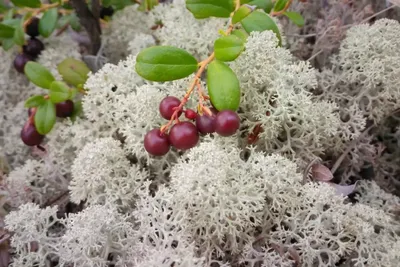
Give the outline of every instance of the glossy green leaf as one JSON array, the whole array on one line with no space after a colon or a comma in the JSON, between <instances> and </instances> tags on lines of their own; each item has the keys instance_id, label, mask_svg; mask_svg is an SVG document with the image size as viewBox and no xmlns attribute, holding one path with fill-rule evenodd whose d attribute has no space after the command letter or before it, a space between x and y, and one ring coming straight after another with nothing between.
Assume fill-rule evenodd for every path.
<instances>
[{"instance_id":1,"label":"glossy green leaf","mask_svg":"<svg viewBox=\"0 0 400 267\"><path fill-rule=\"evenodd\" d=\"M35 126L37 130L40 134L44 135L50 132L54 125L56 121L56 113L55 104L54 104L48 99L38 107L34 117Z\"/></svg>"},{"instance_id":2,"label":"glossy green leaf","mask_svg":"<svg viewBox=\"0 0 400 267\"><path fill-rule=\"evenodd\" d=\"M37 107L41 105L45 102L44 96L42 95L35 95L29 98L25 101L25 106L26 108Z\"/></svg>"},{"instance_id":3,"label":"glossy green leaf","mask_svg":"<svg viewBox=\"0 0 400 267\"><path fill-rule=\"evenodd\" d=\"M1 42L2 48L6 51L7 51L14 46L14 42L13 38L8 38L10 39L3 39Z\"/></svg>"},{"instance_id":4,"label":"glossy green leaf","mask_svg":"<svg viewBox=\"0 0 400 267\"><path fill-rule=\"evenodd\" d=\"M234 35L228 35L230 36L225 36L221 37L215 41L214 46L214 50L216 59L223 61L232 61L236 59L244 49L244 41L238 37Z\"/></svg>"},{"instance_id":5,"label":"glossy green leaf","mask_svg":"<svg viewBox=\"0 0 400 267\"><path fill-rule=\"evenodd\" d=\"M253 0L248 3L248 5L252 6L256 6L258 9L262 9L263 10L267 13L270 13L273 7L274 7L274 2L273 4L272 0Z\"/></svg>"},{"instance_id":6,"label":"glossy green leaf","mask_svg":"<svg viewBox=\"0 0 400 267\"><path fill-rule=\"evenodd\" d=\"M68 100L70 97L70 89L68 86L68 85L61 81L53 81L50 87L50 91L49 95L50 99L53 103L59 103Z\"/></svg>"},{"instance_id":7,"label":"glossy green leaf","mask_svg":"<svg viewBox=\"0 0 400 267\"><path fill-rule=\"evenodd\" d=\"M267 14L261 11L255 11L251 13L251 14L241 21L241 23L246 32L250 33L254 31L258 31L261 32L266 30L270 30L274 32L279 40L279 44L280 46L282 41L279 29L274 20Z\"/></svg>"},{"instance_id":8,"label":"glossy green leaf","mask_svg":"<svg viewBox=\"0 0 400 267\"><path fill-rule=\"evenodd\" d=\"M31 61L29 61L25 66L24 70L25 74L30 81L34 84L40 87L45 89L49 89L51 84L55 79L51 72L45 68L45 67L38 63Z\"/></svg>"},{"instance_id":9,"label":"glossy green leaf","mask_svg":"<svg viewBox=\"0 0 400 267\"><path fill-rule=\"evenodd\" d=\"M294 23L298 26L300 27L304 26L304 19L300 13L294 12L284 12L283 14L286 16Z\"/></svg>"},{"instance_id":10,"label":"glossy green leaf","mask_svg":"<svg viewBox=\"0 0 400 267\"><path fill-rule=\"evenodd\" d=\"M277 12L278 12L284 9L288 1L289 0L277 0L274 7L274 11Z\"/></svg>"},{"instance_id":11,"label":"glossy green leaf","mask_svg":"<svg viewBox=\"0 0 400 267\"><path fill-rule=\"evenodd\" d=\"M209 96L212 103L215 108L220 111L223 110L231 110L236 111L239 107L241 94L239 81L235 73L224 63L215 59L214 61L209 64L207 72L207 84Z\"/></svg>"},{"instance_id":12,"label":"glossy green leaf","mask_svg":"<svg viewBox=\"0 0 400 267\"><path fill-rule=\"evenodd\" d=\"M241 29L237 30L232 31L232 33L230 34L238 37L244 41L242 42L246 42L248 37L249 36L247 32Z\"/></svg>"},{"instance_id":13,"label":"glossy green leaf","mask_svg":"<svg viewBox=\"0 0 400 267\"><path fill-rule=\"evenodd\" d=\"M0 23L0 38L11 38L15 35L14 34L15 29L12 27L3 23Z\"/></svg>"},{"instance_id":14,"label":"glossy green leaf","mask_svg":"<svg viewBox=\"0 0 400 267\"><path fill-rule=\"evenodd\" d=\"M250 7L246 6L241 6L234 14L232 18L232 23L235 24L239 22L246 17L252 12L252 9Z\"/></svg>"},{"instance_id":15,"label":"glossy green leaf","mask_svg":"<svg viewBox=\"0 0 400 267\"><path fill-rule=\"evenodd\" d=\"M151 81L170 81L180 79L188 76L197 70L198 64L197 60L189 53L182 49L170 46L153 46L143 50L137 55L135 68L137 73L144 78Z\"/></svg>"},{"instance_id":16,"label":"glossy green leaf","mask_svg":"<svg viewBox=\"0 0 400 267\"><path fill-rule=\"evenodd\" d=\"M211 17L230 17L230 15L234 10L234 1L230 0L186 0L186 8L193 14L195 18L199 19Z\"/></svg>"},{"instance_id":17,"label":"glossy green leaf","mask_svg":"<svg viewBox=\"0 0 400 267\"><path fill-rule=\"evenodd\" d=\"M58 71L62 77L65 82L69 84L74 86L78 86L80 84L84 84L86 81L88 77L90 70L84 62L73 58L65 58L57 67Z\"/></svg>"},{"instance_id":18,"label":"glossy green leaf","mask_svg":"<svg viewBox=\"0 0 400 267\"><path fill-rule=\"evenodd\" d=\"M57 8L54 8L47 10L43 15L39 22L39 30L40 34L44 37L49 37L52 33L56 27L57 23L58 16L58 12Z\"/></svg>"},{"instance_id":19,"label":"glossy green leaf","mask_svg":"<svg viewBox=\"0 0 400 267\"><path fill-rule=\"evenodd\" d=\"M25 43L25 33L24 29L23 24L25 20L23 19L21 19L19 23L16 27L14 33L13 39L15 44L20 45L18 46L23 46Z\"/></svg>"},{"instance_id":20,"label":"glossy green leaf","mask_svg":"<svg viewBox=\"0 0 400 267\"><path fill-rule=\"evenodd\" d=\"M11 1L15 6L22 7L38 8L42 5L41 4L40 0L11 0Z\"/></svg>"}]
</instances>

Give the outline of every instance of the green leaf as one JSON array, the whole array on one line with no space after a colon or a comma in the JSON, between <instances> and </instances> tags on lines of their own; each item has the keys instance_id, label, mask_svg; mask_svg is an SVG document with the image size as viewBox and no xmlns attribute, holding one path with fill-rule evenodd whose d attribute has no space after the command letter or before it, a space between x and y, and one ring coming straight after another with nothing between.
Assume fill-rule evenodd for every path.
<instances>
[{"instance_id":1,"label":"green leaf","mask_svg":"<svg viewBox=\"0 0 400 267\"><path fill-rule=\"evenodd\" d=\"M49 70L48 71L45 67L38 63L31 61L29 61L25 66L24 70L25 74L30 81L34 84L40 87L45 89L49 89L51 84L55 79Z\"/></svg>"},{"instance_id":2,"label":"green leaf","mask_svg":"<svg viewBox=\"0 0 400 267\"><path fill-rule=\"evenodd\" d=\"M74 31L79 31L81 30L81 26L78 16L74 13L72 14L71 14L69 22L71 27Z\"/></svg>"},{"instance_id":3,"label":"green leaf","mask_svg":"<svg viewBox=\"0 0 400 267\"><path fill-rule=\"evenodd\" d=\"M41 4L40 0L11 0L11 1L15 6L22 7L38 8L42 5Z\"/></svg>"},{"instance_id":4,"label":"green leaf","mask_svg":"<svg viewBox=\"0 0 400 267\"><path fill-rule=\"evenodd\" d=\"M40 34L44 37L49 37L52 33L56 27L57 23L58 16L58 12L57 8L54 8L47 10L43 15L39 22L39 30Z\"/></svg>"},{"instance_id":5,"label":"green leaf","mask_svg":"<svg viewBox=\"0 0 400 267\"><path fill-rule=\"evenodd\" d=\"M76 118L83 114L83 110L82 103L81 101L78 101L74 103L74 108L73 112L70 117L71 121L74 122L75 122Z\"/></svg>"},{"instance_id":6,"label":"green leaf","mask_svg":"<svg viewBox=\"0 0 400 267\"><path fill-rule=\"evenodd\" d=\"M57 67L58 71L62 77L65 82L69 84L74 86L78 86L80 84L84 84L88 78L88 74L90 70L84 62L73 58L65 58Z\"/></svg>"},{"instance_id":7,"label":"green leaf","mask_svg":"<svg viewBox=\"0 0 400 267\"><path fill-rule=\"evenodd\" d=\"M23 46L25 43L25 33L24 29L23 24L25 20L23 19L21 19L19 24L16 27L14 33L13 39L15 44L20 45L18 46Z\"/></svg>"},{"instance_id":8,"label":"green leaf","mask_svg":"<svg viewBox=\"0 0 400 267\"><path fill-rule=\"evenodd\" d=\"M216 59L223 61L232 61L236 59L244 49L244 41L238 37L234 35L228 35L230 36L225 36L221 37L215 41L214 46L214 50Z\"/></svg>"},{"instance_id":9,"label":"green leaf","mask_svg":"<svg viewBox=\"0 0 400 267\"><path fill-rule=\"evenodd\" d=\"M249 35L248 36L247 32L241 29L237 30L232 31L232 33L230 34L238 37L244 41L242 42L246 42Z\"/></svg>"},{"instance_id":10,"label":"green leaf","mask_svg":"<svg viewBox=\"0 0 400 267\"><path fill-rule=\"evenodd\" d=\"M252 12L252 9L250 7L246 6L241 6L234 14L232 18L232 23L235 24L239 22L246 17Z\"/></svg>"},{"instance_id":11,"label":"green leaf","mask_svg":"<svg viewBox=\"0 0 400 267\"><path fill-rule=\"evenodd\" d=\"M153 9L157 4L158 6L158 0L143 0L138 9L140 11L149 11Z\"/></svg>"},{"instance_id":12,"label":"green leaf","mask_svg":"<svg viewBox=\"0 0 400 267\"><path fill-rule=\"evenodd\" d=\"M230 0L186 0L186 8L193 14L195 18L199 19L211 17L230 17L230 15L234 10L234 1Z\"/></svg>"},{"instance_id":13,"label":"green leaf","mask_svg":"<svg viewBox=\"0 0 400 267\"><path fill-rule=\"evenodd\" d=\"M0 38L12 38L14 35L15 28L14 30L14 28L4 24L5 23L1 23L0 26Z\"/></svg>"},{"instance_id":14,"label":"green leaf","mask_svg":"<svg viewBox=\"0 0 400 267\"><path fill-rule=\"evenodd\" d=\"M34 117L35 126L37 130L40 134L44 135L50 132L54 125L56 121L56 113L55 104L54 104L48 99L38 107Z\"/></svg>"},{"instance_id":15,"label":"green leaf","mask_svg":"<svg viewBox=\"0 0 400 267\"><path fill-rule=\"evenodd\" d=\"M215 59L214 61L209 64L207 72L207 84L209 96L212 103L215 108L220 111L223 110L231 110L235 111L238 109L240 102L240 96L241 94L239 81L234 72L224 63Z\"/></svg>"},{"instance_id":16,"label":"green leaf","mask_svg":"<svg viewBox=\"0 0 400 267\"><path fill-rule=\"evenodd\" d=\"M14 46L14 40L11 38L7 39L2 40L2 46L5 51L7 51Z\"/></svg>"},{"instance_id":17,"label":"green leaf","mask_svg":"<svg viewBox=\"0 0 400 267\"><path fill-rule=\"evenodd\" d=\"M289 0L277 0L276 4L275 2L274 11L277 12L278 12L284 9L288 1Z\"/></svg>"},{"instance_id":18,"label":"green leaf","mask_svg":"<svg viewBox=\"0 0 400 267\"><path fill-rule=\"evenodd\" d=\"M137 73L144 78L151 81L170 81L184 78L196 71L198 64L196 59L188 52L182 49L170 46L153 46L143 50L137 55L135 68Z\"/></svg>"},{"instance_id":19,"label":"green leaf","mask_svg":"<svg viewBox=\"0 0 400 267\"><path fill-rule=\"evenodd\" d=\"M254 31L258 31L261 32L267 30L272 30L276 35L279 40L279 44L280 46L282 41L279 29L274 20L267 14L261 11L255 11L251 13L251 14L241 21L241 23L246 32L250 33Z\"/></svg>"},{"instance_id":20,"label":"green leaf","mask_svg":"<svg viewBox=\"0 0 400 267\"><path fill-rule=\"evenodd\" d=\"M67 100L70 98L70 93L71 95L70 88L64 82L60 81L54 81L51 83L49 96L51 101L56 104Z\"/></svg>"},{"instance_id":21,"label":"green leaf","mask_svg":"<svg viewBox=\"0 0 400 267\"><path fill-rule=\"evenodd\" d=\"M44 96L42 95L35 95L29 98L25 101L25 106L26 108L37 107L41 105L45 102Z\"/></svg>"},{"instance_id":22,"label":"green leaf","mask_svg":"<svg viewBox=\"0 0 400 267\"><path fill-rule=\"evenodd\" d=\"M267 13L270 13L274 5L274 3L270 0L254 0L249 2L248 1L248 5L252 6L256 6L258 9L262 9L263 10Z\"/></svg>"},{"instance_id":23,"label":"green leaf","mask_svg":"<svg viewBox=\"0 0 400 267\"><path fill-rule=\"evenodd\" d=\"M300 13L294 12L284 12L283 14L286 16L294 23L298 26L300 27L304 26L304 19Z\"/></svg>"}]
</instances>

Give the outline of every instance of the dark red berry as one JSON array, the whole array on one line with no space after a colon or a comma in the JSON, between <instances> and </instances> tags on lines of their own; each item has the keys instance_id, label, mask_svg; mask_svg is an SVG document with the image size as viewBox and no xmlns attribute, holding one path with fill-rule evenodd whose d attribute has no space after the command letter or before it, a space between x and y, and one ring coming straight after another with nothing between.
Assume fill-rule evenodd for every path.
<instances>
[{"instance_id":1,"label":"dark red berry","mask_svg":"<svg viewBox=\"0 0 400 267\"><path fill-rule=\"evenodd\" d=\"M213 115L214 116L210 116L204 113L203 114L203 115L198 114L196 118L196 126L199 132L203 134L207 134L215 132L216 124L215 125L216 114L218 113L216 109L212 108L210 110L212 111Z\"/></svg>"},{"instance_id":2,"label":"dark red berry","mask_svg":"<svg viewBox=\"0 0 400 267\"><path fill-rule=\"evenodd\" d=\"M190 120L195 120L197 116L197 113L195 111L191 109L187 109L185 112L185 117Z\"/></svg>"},{"instance_id":3,"label":"dark red berry","mask_svg":"<svg viewBox=\"0 0 400 267\"><path fill-rule=\"evenodd\" d=\"M232 135L239 129L240 123L240 119L238 115L233 111L229 110L225 110L219 112L216 117L215 123L216 127L215 130L219 135L224 136L228 136Z\"/></svg>"},{"instance_id":4,"label":"dark red berry","mask_svg":"<svg viewBox=\"0 0 400 267\"><path fill-rule=\"evenodd\" d=\"M65 100L67 101L61 102L56 104L56 116L61 118L65 118L71 116L74 110L74 105L73 101L69 100Z\"/></svg>"},{"instance_id":5,"label":"dark red berry","mask_svg":"<svg viewBox=\"0 0 400 267\"><path fill-rule=\"evenodd\" d=\"M40 40L35 38L31 38L23 48L24 53L29 55L33 57L33 58L37 58L40 53L44 50L44 45Z\"/></svg>"},{"instance_id":6,"label":"dark red berry","mask_svg":"<svg viewBox=\"0 0 400 267\"><path fill-rule=\"evenodd\" d=\"M172 116L175 111L175 107L176 109L180 104L181 103L179 99L175 97L171 96L167 96L169 97L165 97L161 102L159 106L159 111L162 117L167 120L170 120ZM179 111L178 116L178 117L181 115L182 111Z\"/></svg>"},{"instance_id":7,"label":"dark red berry","mask_svg":"<svg viewBox=\"0 0 400 267\"><path fill-rule=\"evenodd\" d=\"M35 37L39 35L39 19L37 17L33 17L27 25L26 27L26 31L27 35L32 36L30 37Z\"/></svg>"},{"instance_id":8,"label":"dark red berry","mask_svg":"<svg viewBox=\"0 0 400 267\"><path fill-rule=\"evenodd\" d=\"M162 156L168 153L169 149L170 149L170 145L167 134L161 134L161 130L157 128L150 131L145 135L144 142L144 146L146 151L150 154L156 156Z\"/></svg>"},{"instance_id":9,"label":"dark red berry","mask_svg":"<svg viewBox=\"0 0 400 267\"><path fill-rule=\"evenodd\" d=\"M44 135L39 134L34 125L31 121L27 121L29 122L26 122L22 130L21 131L20 136L23 142L28 146L35 146L40 145L44 138Z\"/></svg>"},{"instance_id":10,"label":"dark red berry","mask_svg":"<svg viewBox=\"0 0 400 267\"><path fill-rule=\"evenodd\" d=\"M26 54L18 54L14 60L14 66L16 70L20 73L24 73L24 68L26 64L28 61L32 61L33 59L32 57Z\"/></svg>"},{"instance_id":11,"label":"dark red berry","mask_svg":"<svg viewBox=\"0 0 400 267\"><path fill-rule=\"evenodd\" d=\"M197 144L199 140L199 134L197 129L195 125L190 122L186 121L184 122L180 122L174 125L170 130L169 134L169 138L171 145L178 149L182 150L186 150L192 148L197 145Z\"/></svg>"}]
</instances>

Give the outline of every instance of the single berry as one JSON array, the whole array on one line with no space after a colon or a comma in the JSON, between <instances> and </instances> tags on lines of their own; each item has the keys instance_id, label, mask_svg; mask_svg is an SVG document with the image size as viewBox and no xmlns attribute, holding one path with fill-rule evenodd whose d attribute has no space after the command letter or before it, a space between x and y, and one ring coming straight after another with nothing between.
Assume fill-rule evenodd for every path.
<instances>
[{"instance_id":1,"label":"single berry","mask_svg":"<svg viewBox=\"0 0 400 267\"><path fill-rule=\"evenodd\" d=\"M14 60L14 66L16 70L20 73L24 73L24 68L26 64L28 61L32 61L33 59L32 57L26 54L18 54Z\"/></svg>"},{"instance_id":2,"label":"single berry","mask_svg":"<svg viewBox=\"0 0 400 267\"><path fill-rule=\"evenodd\" d=\"M27 25L26 27L26 31L27 35L32 36L30 37L35 37L39 35L39 21L40 21L37 17L33 17Z\"/></svg>"},{"instance_id":3,"label":"single berry","mask_svg":"<svg viewBox=\"0 0 400 267\"><path fill-rule=\"evenodd\" d=\"M219 135L224 136L228 136L232 135L239 129L240 123L240 119L238 115L233 111L229 110L225 110L219 112L216 117L215 123L216 127L215 130Z\"/></svg>"},{"instance_id":4,"label":"single berry","mask_svg":"<svg viewBox=\"0 0 400 267\"><path fill-rule=\"evenodd\" d=\"M106 17L110 17L114 14L114 10L111 6L107 7L103 7L105 6L101 7L100 14L100 18L103 19Z\"/></svg>"},{"instance_id":5,"label":"single berry","mask_svg":"<svg viewBox=\"0 0 400 267\"><path fill-rule=\"evenodd\" d=\"M162 156L168 153L169 149L170 149L170 145L167 134L161 134L161 130L157 128L150 131L145 135L144 142L144 146L146 151L150 154L156 156Z\"/></svg>"},{"instance_id":6,"label":"single berry","mask_svg":"<svg viewBox=\"0 0 400 267\"><path fill-rule=\"evenodd\" d=\"M61 118L65 118L71 116L74 110L74 105L73 101L69 100L65 100L67 101L61 102L56 104L56 116Z\"/></svg>"},{"instance_id":7,"label":"single berry","mask_svg":"<svg viewBox=\"0 0 400 267\"><path fill-rule=\"evenodd\" d=\"M185 117L190 120L195 120L197 116L197 113L195 111L191 109L187 109L185 112Z\"/></svg>"},{"instance_id":8,"label":"single berry","mask_svg":"<svg viewBox=\"0 0 400 267\"><path fill-rule=\"evenodd\" d=\"M170 130L169 134L169 138L171 145L178 149L182 150L186 150L192 148L197 145L197 144L199 140L199 134L197 129L195 125L190 122L186 121L184 122L180 122L174 125Z\"/></svg>"},{"instance_id":9,"label":"single berry","mask_svg":"<svg viewBox=\"0 0 400 267\"><path fill-rule=\"evenodd\" d=\"M175 111L175 108L179 107L180 103L181 103L179 99L175 97L171 96L167 96L169 97L165 97L160 103L159 107L159 111L162 117L167 120L170 120L172 116ZM179 111L178 116L179 117L182 113L182 111Z\"/></svg>"},{"instance_id":10,"label":"single berry","mask_svg":"<svg viewBox=\"0 0 400 267\"><path fill-rule=\"evenodd\" d=\"M216 124L215 122L216 116L218 112L216 109L212 108L210 109L213 114L213 116L210 116L204 113L203 114L203 115L198 114L196 118L196 126L199 132L203 134L207 134L215 132Z\"/></svg>"},{"instance_id":11,"label":"single berry","mask_svg":"<svg viewBox=\"0 0 400 267\"><path fill-rule=\"evenodd\" d=\"M28 40L27 44L23 46L23 49L24 53L29 55L33 57L33 58L37 58L40 53L44 50L44 45L40 40L35 38L32 38Z\"/></svg>"},{"instance_id":12,"label":"single berry","mask_svg":"<svg viewBox=\"0 0 400 267\"><path fill-rule=\"evenodd\" d=\"M21 131L20 136L23 142L28 146L35 146L40 145L44 138L44 135L39 134L35 127L35 126L32 122L28 121L29 122L26 122L22 130Z\"/></svg>"}]
</instances>

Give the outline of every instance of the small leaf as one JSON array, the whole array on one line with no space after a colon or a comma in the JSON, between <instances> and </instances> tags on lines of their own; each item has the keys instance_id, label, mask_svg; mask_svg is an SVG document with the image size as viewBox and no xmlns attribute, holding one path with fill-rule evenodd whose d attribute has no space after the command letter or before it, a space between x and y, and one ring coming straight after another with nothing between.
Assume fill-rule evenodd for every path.
<instances>
[{"instance_id":1,"label":"small leaf","mask_svg":"<svg viewBox=\"0 0 400 267\"><path fill-rule=\"evenodd\" d=\"M11 38L7 39L2 40L2 46L5 51L7 51L14 46L14 40Z\"/></svg>"},{"instance_id":2,"label":"small leaf","mask_svg":"<svg viewBox=\"0 0 400 267\"><path fill-rule=\"evenodd\" d=\"M149 11L153 9L157 4L158 6L158 0L143 0L138 9L140 11Z\"/></svg>"},{"instance_id":3,"label":"small leaf","mask_svg":"<svg viewBox=\"0 0 400 267\"><path fill-rule=\"evenodd\" d=\"M274 11L277 12L278 12L284 9L288 1L289 0L278 0L275 5L274 7Z\"/></svg>"},{"instance_id":4,"label":"small leaf","mask_svg":"<svg viewBox=\"0 0 400 267\"><path fill-rule=\"evenodd\" d=\"M69 87L64 82L60 81L53 81L50 87L50 91L49 95L50 99L53 103L59 103L68 100L70 97L71 92Z\"/></svg>"},{"instance_id":5,"label":"small leaf","mask_svg":"<svg viewBox=\"0 0 400 267\"><path fill-rule=\"evenodd\" d=\"M215 60L209 64L207 72L207 84L209 96L212 103L215 108L220 111L223 110L230 110L235 111L238 109L240 102L240 94L241 96L239 80L234 73L225 63Z\"/></svg>"},{"instance_id":6,"label":"small leaf","mask_svg":"<svg viewBox=\"0 0 400 267\"><path fill-rule=\"evenodd\" d=\"M24 70L25 74L30 81L34 84L40 87L45 89L49 89L51 84L55 79L49 70L48 70L43 66L38 63L31 61L29 61L25 66Z\"/></svg>"},{"instance_id":7,"label":"small leaf","mask_svg":"<svg viewBox=\"0 0 400 267\"><path fill-rule=\"evenodd\" d=\"M40 0L11 0L11 1L15 6L22 7L38 8L42 5L41 4Z\"/></svg>"},{"instance_id":8,"label":"small leaf","mask_svg":"<svg viewBox=\"0 0 400 267\"><path fill-rule=\"evenodd\" d=\"M232 61L236 59L244 49L244 44L243 40L238 37L234 35L228 35L230 36L225 36L221 37L215 41L214 46L214 50L216 59L223 61Z\"/></svg>"},{"instance_id":9,"label":"small leaf","mask_svg":"<svg viewBox=\"0 0 400 267\"><path fill-rule=\"evenodd\" d=\"M312 166L312 175L313 179L320 181L329 181L333 179L333 175L329 168L321 164L316 164Z\"/></svg>"},{"instance_id":10,"label":"small leaf","mask_svg":"<svg viewBox=\"0 0 400 267\"><path fill-rule=\"evenodd\" d=\"M57 8L54 8L47 10L43 15L39 22L39 30L40 34L44 37L49 37L52 33L56 27L57 23L58 16L58 12Z\"/></svg>"},{"instance_id":11,"label":"small leaf","mask_svg":"<svg viewBox=\"0 0 400 267\"><path fill-rule=\"evenodd\" d=\"M23 24L25 20L23 19L21 19L19 23L16 27L14 33L13 39L15 44L20 45L18 46L23 46L25 43L25 33L24 29Z\"/></svg>"},{"instance_id":12,"label":"small leaf","mask_svg":"<svg viewBox=\"0 0 400 267\"><path fill-rule=\"evenodd\" d=\"M153 46L143 50L137 55L135 68L137 73L144 78L151 81L170 81L180 79L188 76L197 70L198 65L197 60L188 52L182 49L170 46Z\"/></svg>"},{"instance_id":13,"label":"small leaf","mask_svg":"<svg viewBox=\"0 0 400 267\"><path fill-rule=\"evenodd\" d=\"M11 38L15 35L14 34L15 29L14 28L9 26L2 23L0 25L0 38Z\"/></svg>"},{"instance_id":14,"label":"small leaf","mask_svg":"<svg viewBox=\"0 0 400 267\"><path fill-rule=\"evenodd\" d=\"M254 31L259 31L261 32L267 30L272 30L276 35L279 40L279 45L281 45L282 39L281 41L281 36L279 30L279 29L274 20L267 14L263 12L259 11L255 11L241 21L241 23L243 27L249 34Z\"/></svg>"},{"instance_id":15,"label":"small leaf","mask_svg":"<svg viewBox=\"0 0 400 267\"><path fill-rule=\"evenodd\" d=\"M274 5L271 0L255 0L248 2L248 5L252 6L256 6L258 9L262 9L263 10L267 13L270 13Z\"/></svg>"},{"instance_id":16,"label":"small leaf","mask_svg":"<svg viewBox=\"0 0 400 267\"><path fill-rule=\"evenodd\" d=\"M252 9L250 7L246 6L241 6L234 14L232 18L232 23L235 24L239 22L246 17L252 12Z\"/></svg>"},{"instance_id":17,"label":"small leaf","mask_svg":"<svg viewBox=\"0 0 400 267\"><path fill-rule=\"evenodd\" d=\"M78 101L74 103L74 109L72 115L70 117L71 121L74 122L75 122L76 118L82 115L83 114L83 110L82 103L81 101Z\"/></svg>"},{"instance_id":18,"label":"small leaf","mask_svg":"<svg viewBox=\"0 0 400 267\"><path fill-rule=\"evenodd\" d=\"M238 37L244 41L242 42L246 42L249 35L248 36L247 32L241 29L237 30L232 31L232 33L230 34Z\"/></svg>"},{"instance_id":19,"label":"small leaf","mask_svg":"<svg viewBox=\"0 0 400 267\"><path fill-rule=\"evenodd\" d=\"M186 8L193 14L195 18L199 19L211 17L230 17L230 15L234 10L234 1L230 0L186 0Z\"/></svg>"},{"instance_id":20,"label":"small leaf","mask_svg":"<svg viewBox=\"0 0 400 267\"><path fill-rule=\"evenodd\" d=\"M41 105L45 102L43 95L35 95L29 98L25 101L25 106L26 108L37 107Z\"/></svg>"},{"instance_id":21,"label":"small leaf","mask_svg":"<svg viewBox=\"0 0 400 267\"><path fill-rule=\"evenodd\" d=\"M48 98L43 104L38 107L34 117L35 126L37 130L40 134L44 135L50 132L54 125L56 121L56 111L55 106Z\"/></svg>"},{"instance_id":22,"label":"small leaf","mask_svg":"<svg viewBox=\"0 0 400 267\"><path fill-rule=\"evenodd\" d=\"M80 84L84 84L86 81L88 77L90 70L84 62L73 58L65 58L57 67L58 71L62 77L65 82L69 84L74 86L78 86Z\"/></svg>"},{"instance_id":23,"label":"small leaf","mask_svg":"<svg viewBox=\"0 0 400 267\"><path fill-rule=\"evenodd\" d=\"M304 19L300 13L294 12L284 12L283 14L286 16L294 23L298 26L300 27L304 26Z\"/></svg>"}]
</instances>

